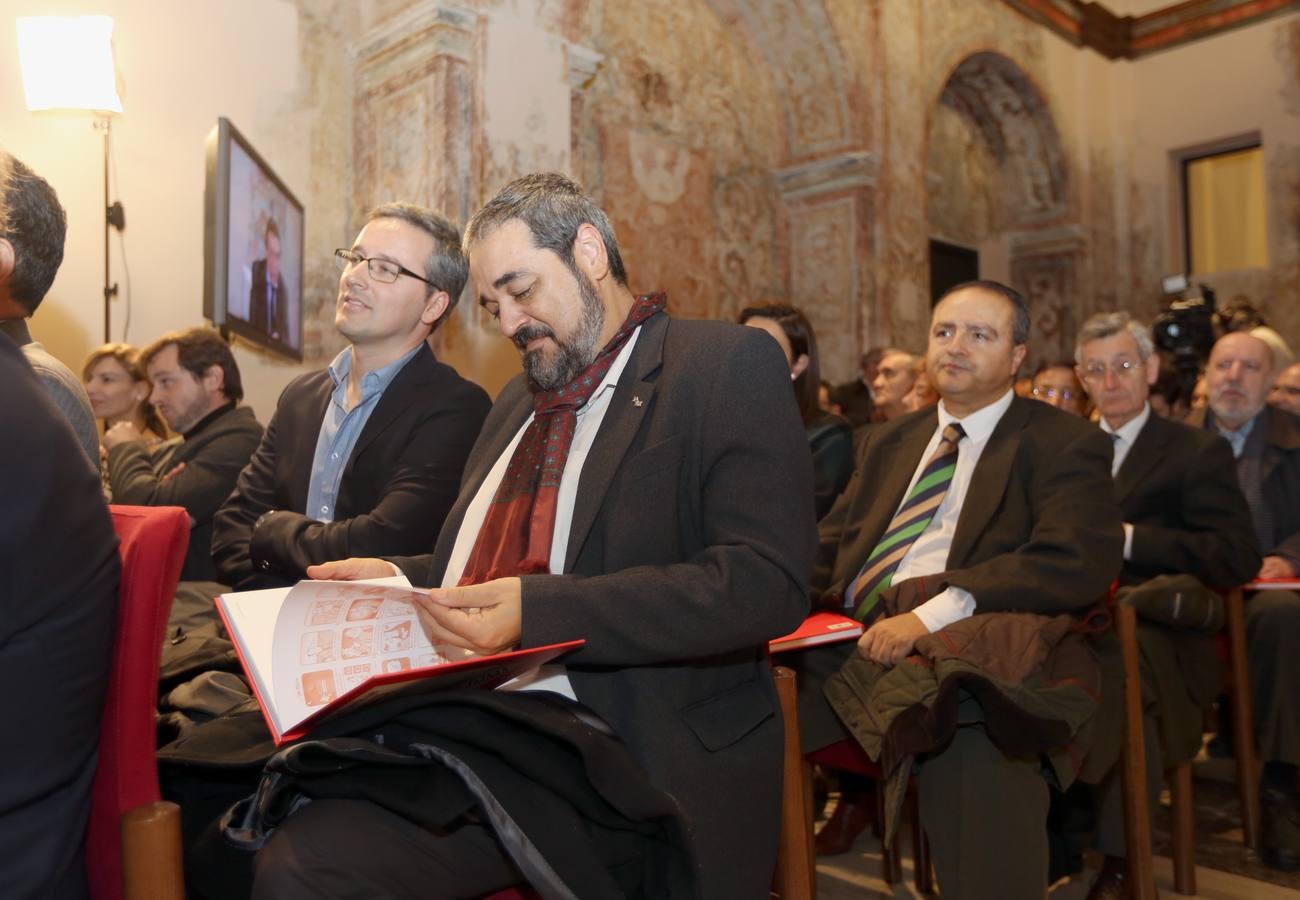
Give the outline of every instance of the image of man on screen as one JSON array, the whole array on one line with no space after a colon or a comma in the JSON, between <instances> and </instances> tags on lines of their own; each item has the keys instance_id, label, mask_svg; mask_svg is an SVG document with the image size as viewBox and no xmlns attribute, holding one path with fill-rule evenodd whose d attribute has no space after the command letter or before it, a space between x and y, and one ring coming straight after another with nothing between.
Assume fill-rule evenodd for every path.
<instances>
[{"instance_id":1,"label":"image of man on screen","mask_svg":"<svg viewBox=\"0 0 1300 900\"><path fill-rule=\"evenodd\" d=\"M281 239L279 229L274 219L268 218L264 233L264 257L253 262L248 309L248 322L276 340L292 344L292 336L289 331L289 299L286 292L281 267Z\"/></svg>"}]
</instances>

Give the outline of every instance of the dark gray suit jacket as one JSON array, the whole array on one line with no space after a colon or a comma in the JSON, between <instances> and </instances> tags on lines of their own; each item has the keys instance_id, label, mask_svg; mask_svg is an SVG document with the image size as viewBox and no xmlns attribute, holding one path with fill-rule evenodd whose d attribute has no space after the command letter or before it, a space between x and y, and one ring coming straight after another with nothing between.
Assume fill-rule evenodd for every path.
<instances>
[{"instance_id":1,"label":"dark gray suit jacket","mask_svg":"<svg viewBox=\"0 0 1300 900\"><path fill-rule=\"evenodd\" d=\"M568 544L565 574L523 577L523 644L527 647L584 637L586 647L564 659L576 697L611 724L656 785L677 797L694 829L693 840L704 897L766 897L779 820L782 737L778 707L766 654L767 640L793 630L807 613L807 582L815 540L810 457L784 360L772 341L752 329L722 323L675 320L662 313L644 324L583 469ZM532 410L532 398L521 376L503 389L467 465L462 492L446 521L434 556L397 561L417 585L439 585L465 512L488 472Z\"/></svg>"},{"instance_id":2,"label":"dark gray suit jacket","mask_svg":"<svg viewBox=\"0 0 1300 900\"><path fill-rule=\"evenodd\" d=\"M182 506L189 512L192 525L188 549L181 576L182 581L216 581L216 574L211 555L214 514L234 488L239 474L257 448L263 430L249 407L237 407L212 420L196 434L176 444L164 445L156 457L141 443L118 444L108 452L108 471L115 503L151 506ZM187 467L174 477L165 478L168 472L183 461Z\"/></svg>"},{"instance_id":3,"label":"dark gray suit jacket","mask_svg":"<svg viewBox=\"0 0 1300 900\"><path fill-rule=\"evenodd\" d=\"M1138 583L1163 573L1191 574L1210 587L1231 587L1250 580L1259 571L1260 559L1250 514L1236 477L1231 448L1221 436L1152 414L1138 435L1115 478L1115 492L1126 521L1135 527L1129 560L1124 563L1122 581L1126 584Z\"/></svg>"},{"instance_id":4,"label":"dark gray suit jacket","mask_svg":"<svg viewBox=\"0 0 1300 900\"><path fill-rule=\"evenodd\" d=\"M4 509L0 517L0 681L4 686L3 715L9 731L0 743L0 893L7 897L86 897L83 843L115 630L120 565L116 538L97 473L87 464L70 428L13 342L0 334L0 469L5 475Z\"/></svg>"},{"instance_id":5,"label":"dark gray suit jacket","mask_svg":"<svg viewBox=\"0 0 1300 900\"><path fill-rule=\"evenodd\" d=\"M1260 548L1264 554L1284 556L1300 569L1300 417L1267 404L1257 416L1255 428L1262 429L1265 443L1261 465L1260 494L1271 518L1275 537L1274 546ZM1205 410L1196 410L1186 420L1191 427L1202 428L1213 425L1213 416Z\"/></svg>"},{"instance_id":6,"label":"dark gray suit jacket","mask_svg":"<svg viewBox=\"0 0 1300 900\"><path fill-rule=\"evenodd\" d=\"M1111 439L1089 422L1037 401L1016 397L995 428L980 457L964 501L948 559L948 569L926 581L964 588L976 598L976 612L1027 611L1050 615L1081 610L1101 600L1121 567L1123 543L1120 511L1114 500L1110 473ZM857 574L894 515L938 421L932 407L875 427L869 437L853 480L820 527L821 544L812 586L839 594Z\"/></svg>"}]
</instances>

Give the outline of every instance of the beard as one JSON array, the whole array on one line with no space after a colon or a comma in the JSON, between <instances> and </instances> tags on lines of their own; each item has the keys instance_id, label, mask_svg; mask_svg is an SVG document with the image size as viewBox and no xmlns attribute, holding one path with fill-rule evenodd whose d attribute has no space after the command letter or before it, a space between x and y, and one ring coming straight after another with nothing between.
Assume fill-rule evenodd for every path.
<instances>
[{"instance_id":1,"label":"beard","mask_svg":"<svg viewBox=\"0 0 1300 900\"><path fill-rule=\"evenodd\" d=\"M570 335L561 340L550 328L543 325L526 326L518 330L512 338L522 351L529 341L542 337L550 337L557 346L552 350L541 348L524 352L522 361L523 369L532 383L543 391L556 390L572 381L593 362L599 349L596 344L604 324L605 312L594 287L586 277L579 273L575 273L581 301L579 321Z\"/></svg>"}]
</instances>

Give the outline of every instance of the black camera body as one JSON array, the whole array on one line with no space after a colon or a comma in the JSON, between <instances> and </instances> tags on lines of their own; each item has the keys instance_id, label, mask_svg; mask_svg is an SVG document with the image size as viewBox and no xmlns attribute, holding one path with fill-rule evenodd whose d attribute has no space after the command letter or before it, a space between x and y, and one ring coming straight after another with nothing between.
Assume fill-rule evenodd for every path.
<instances>
[{"instance_id":1,"label":"black camera body","mask_svg":"<svg viewBox=\"0 0 1300 900\"><path fill-rule=\"evenodd\" d=\"M1216 301L1214 290L1204 284L1190 284L1186 276L1170 276L1162 282L1167 293L1176 294L1176 298L1170 301L1166 310L1156 317L1152 325L1152 336L1158 349L1171 355L1172 361L1184 383L1186 394L1190 396L1201 366L1208 357L1216 339L1215 319Z\"/></svg>"}]
</instances>

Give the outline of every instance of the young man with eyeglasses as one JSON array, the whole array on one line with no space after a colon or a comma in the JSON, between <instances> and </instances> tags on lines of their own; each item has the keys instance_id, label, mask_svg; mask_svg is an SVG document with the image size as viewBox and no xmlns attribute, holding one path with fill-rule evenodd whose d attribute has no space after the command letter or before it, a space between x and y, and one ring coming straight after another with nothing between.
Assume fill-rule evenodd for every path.
<instances>
[{"instance_id":1,"label":"young man with eyeglasses","mask_svg":"<svg viewBox=\"0 0 1300 900\"><path fill-rule=\"evenodd\" d=\"M1101 429L1111 435L1114 446L1112 469L1117 500L1123 512L1125 540L1120 585L1134 588L1162 575L1188 575L1208 587L1232 587L1252 578L1261 564L1247 504L1234 476L1231 448L1221 437L1154 414L1148 399L1160 365L1149 331L1124 312L1096 314L1082 325L1076 347L1076 372L1099 411ZM1201 748L1202 712L1218 692L1216 651L1211 637L1197 630L1163 626L1145 615L1139 627L1144 695L1148 702L1144 714L1149 800L1155 809L1164 771L1192 758ZM1089 900L1129 897L1119 761L1122 719L1123 671L1112 633L1098 645L1105 675L1102 703L1081 780L1098 785L1098 849L1106 859L1089 895ZM1170 609L1188 597L1169 595L1157 601Z\"/></svg>"},{"instance_id":2,"label":"young man with eyeglasses","mask_svg":"<svg viewBox=\"0 0 1300 900\"><path fill-rule=\"evenodd\" d=\"M454 308L469 272L456 227L431 211L411 204L392 203L373 209L351 248L334 251L341 267L335 317L336 328L351 343L324 370L301 376L285 388L261 443L217 517L212 549L219 580L241 589L289 585L304 577L308 565L350 556L429 552L456 496L464 464L491 403L485 392L436 359L426 339Z\"/></svg>"}]
</instances>

